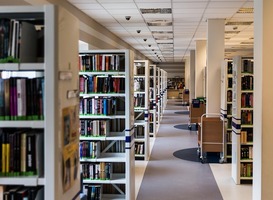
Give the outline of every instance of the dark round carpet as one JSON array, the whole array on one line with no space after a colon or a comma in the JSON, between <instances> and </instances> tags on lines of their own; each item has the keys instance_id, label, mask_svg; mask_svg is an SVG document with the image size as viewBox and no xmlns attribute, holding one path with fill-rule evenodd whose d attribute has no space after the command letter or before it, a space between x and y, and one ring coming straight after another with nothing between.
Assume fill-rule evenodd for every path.
<instances>
[{"instance_id":1,"label":"dark round carpet","mask_svg":"<svg viewBox=\"0 0 273 200\"><path fill-rule=\"evenodd\" d=\"M177 158L189 161L196 162L201 162L199 153L197 152L197 148L189 148L187 149L182 149L174 152L173 155ZM206 163L219 163L220 155L220 153L216 152L207 152L206 155L206 159L203 160L205 164Z\"/></svg>"},{"instance_id":2,"label":"dark round carpet","mask_svg":"<svg viewBox=\"0 0 273 200\"><path fill-rule=\"evenodd\" d=\"M178 114L189 115L189 111L178 111L173 113Z\"/></svg>"},{"instance_id":3,"label":"dark round carpet","mask_svg":"<svg viewBox=\"0 0 273 200\"><path fill-rule=\"evenodd\" d=\"M179 129L184 130L197 131L197 128L195 124L190 126L192 127L190 129L188 125L189 124L178 124L180 125L176 125L173 127Z\"/></svg>"}]
</instances>

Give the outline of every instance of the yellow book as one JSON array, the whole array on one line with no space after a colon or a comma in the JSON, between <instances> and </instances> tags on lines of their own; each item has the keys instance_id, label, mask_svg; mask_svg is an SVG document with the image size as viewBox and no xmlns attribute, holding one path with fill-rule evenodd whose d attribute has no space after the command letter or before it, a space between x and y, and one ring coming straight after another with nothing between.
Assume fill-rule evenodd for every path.
<instances>
[{"instance_id":1,"label":"yellow book","mask_svg":"<svg viewBox=\"0 0 273 200\"><path fill-rule=\"evenodd\" d=\"M9 168L10 160L10 144L8 143L6 143L6 155L5 159L6 165L6 171L5 169L6 173L9 173L10 169L9 171L10 167Z\"/></svg>"},{"instance_id":2,"label":"yellow book","mask_svg":"<svg viewBox=\"0 0 273 200\"><path fill-rule=\"evenodd\" d=\"M6 158L5 160L6 156L6 144L4 141L2 144L2 148L1 146L2 150L2 173L5 174L6 172Z\"/></svg>"}]
</instances>

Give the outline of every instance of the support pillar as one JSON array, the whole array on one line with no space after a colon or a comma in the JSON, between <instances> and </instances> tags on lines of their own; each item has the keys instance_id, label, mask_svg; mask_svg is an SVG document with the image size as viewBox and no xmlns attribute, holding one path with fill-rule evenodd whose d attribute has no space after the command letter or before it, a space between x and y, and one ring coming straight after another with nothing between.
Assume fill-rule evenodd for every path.
<instances>
[{"instance_id":1,"label":"support pillar","mask_svg":"<svg viewBox=\"0 0 273 200\"><path fill-rule=\"evenodd\" d=\"M190 92L190 96L189 100L191 103L191 100L195 98L195 50L190 50L190 89L189 87Z\"/></svg>"},{"instance_id":2,"label":"support pillar","mask_svg":"<svg viewBox=\"0 0 273 200\"><path fill-rule=\"evenodd\" d=\"M221 64L224 59L224 50L225 46L224 45L225 23L225 19L208 19L208 23L207 46L207 68L206 66L207 71L206 104L206 113L220 113L221 81Z\"/></svg>"},{"instance_id":3,"label":"support pillar","mask_svg":"<svg viewBox=\"0 0 273 200\"><path fill-rule=\"evenodd\" d=\"M203 71L206 65L206 44L207 44L206 40L199 40L197 41L196 42L196 47L195 66L195 98L204 96L204 75L204 71Z\"/></svg>"},{"instance_id":4,"label":"support pillar","mask_svg":"<svg viewBox=\"0 0 273 200\"><path fill-rule=\"evenodd\" d=\"M273 0L254 0L254 45L254 118L254 130L253 135L254 139L253 158L253 200L259 200L272 199L273 195L272 185L273 181L273 157L272 153L273 137L272 118L273 108L272 104L273 94L273 88L272 90L273 80L272 76L273 72L272 63L273 39L273 28L272 24L273 14Z\"/></svg>"}]
</instances>

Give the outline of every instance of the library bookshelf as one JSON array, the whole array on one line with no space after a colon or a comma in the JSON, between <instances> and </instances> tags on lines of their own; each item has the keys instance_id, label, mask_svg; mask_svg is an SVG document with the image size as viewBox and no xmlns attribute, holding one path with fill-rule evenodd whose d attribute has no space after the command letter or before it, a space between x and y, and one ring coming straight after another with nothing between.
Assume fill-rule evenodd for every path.
<instances>
[{"instance_id":1,"label":"library bookshelf","mask_svg":"<svg viewBox=\"0 0 273 200\"><path fill-rule=\"evenodd\" d=\"M133 80L133 52L129 50L86 50L79 53L80 106L79 110L80 122L80 156L81 170L83 178L83 191L89 196L96 195L96 198L109 199L125 199L132 200L135 198L134 185L134 135Z\"/></svg>"},{"instance_id":2,"label":"library bookshelf","mask_svg":"<svg viewBox=\"0 0 273 200\"><path fill-rule=\"evenodd\" d=\"M79 36L78 20L71 14L61 7L50 5L42 6L0 6L1 30L9 31L11 35L6 41L9 48L1 46L0 69L1 73L0 82L6 84L0 90L6 94L5 99L0 95L4 103L4 113L1 109L0 126L1 142L2 150L1 154L2 158L0 184L4 191L3 198L12 199L15 194L23 198L43 200L44 199L69 199L78 197L80 190L80 176L78 152L78 103L77 92L78 76L71 76L78 73L78 42Z\"/></svg>"},{"instance_id":3,"label":"library bookshelf","mask_svg":"<svg viewBox=\"0 0 273 200\"><path fill-rule=\"evenodd\" d=\"M164 110L165 110L167 103L167 72L165 70L161 69L160 70L160 96L161 100L160 103L161 101L160 110L161 108L160 113L160 117L162 120Z\"/></svg>"},{"instance_id":4,"label":"library bookshelf","mask_svg":"<svg viewBox=\"0 0 273 200\"><path fill-rule=\"evenodd\" d=\"M236 184L247 183L252 183L253 173L253 153L253 112L253 93L254 89L253 70L254 67L253 62L253 58L247 58L238 56L233 58L233 83L232 106L232 176Z\"/></svg>"},{"instance_id":5,"label":"library bookshelf","mask_svg":"<svg viewBox=\"0 0 273 200\"><path fill-rule=\"evenodd\" d=\"M159 128L161 120L161 109L162 111L161 106L162 106L161 95L161 71L159 67L156 67L156 97L157 107L157 111L156 118L157 128Z\"/></svg>"},{"instance_id":6,"label":"library bookshelf","mask_svg":"<svg viewBox=\"0 0 273 200\"><path fill-rule=\"evenodd\" d=\"M226 148L225 146L226 152L225 150L226 154L225 157L227 162L231 162L232 152L232 89L233 79L232 72L233 64L232 60L225 60L222 62L221 71L221 115L224 116L225 124L225 142Z\"/></svg>"},{"instance_id":7,"label":"library bookshelf","mask_svg":"<svg viewBox=\"0 0 273 200\"><path fill-rule=\"evenodd\" d=\"M151 137L155 137L157 132L157 126L156 122L157 108L156 94L157 90L156 85L156 65L150 65L150 74L149 78L150 84L150 94L149 115L149 127L150 135Z\"/></svg>"},{"instance_id":8,"label":"library bookshelf","mask_svg":"<svg viewBox=\"0 0 273 200\"><path fill-rule=\"evenodd\" d=\"M148 60L134 60L134 110L135 116L134 114L135 124L135 155L136 159L148 160L150 149L149 151L150 142L149 140L150 136L149 127L150 123L149 122L150 90L150 69Z\"/></svg>"}]
</instances>

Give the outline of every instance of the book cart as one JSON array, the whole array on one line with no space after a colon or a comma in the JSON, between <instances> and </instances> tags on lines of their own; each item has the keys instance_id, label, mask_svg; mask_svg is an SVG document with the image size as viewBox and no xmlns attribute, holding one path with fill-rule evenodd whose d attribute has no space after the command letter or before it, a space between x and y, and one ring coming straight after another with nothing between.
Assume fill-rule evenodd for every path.
<instances>
[{"instance_id":1,"label":"book cart","mask_svg":"<svg viewBox=\"0 0 273 200\"><path fill-rule=\"evenodd\" d=\"M201 116L201 121L197 124L199 125L198 132L198 154L200 155L200 159L202 163L206 163L206 153L211 152L218 152L220 153L220 157L219 162L221 163L225 162L225 147L224 126L224 121L222 115L218 114L210 114L206 113Z\"/></svg>"},{"instance_id":2,"label":"book cart","mask_svg":"<svg viewBox=\"0 0 273 200\"><path fill-rule=\"evenodd\" d=\"M96 199L120 199L135 200L134 181L134 164L135 160L134 149L134 130L133 85L133 52L129 50L87 50L79 52L80 73L79 71L80 81L80 107L79 111L80 115L80 160L83 179L83 191L87 194L88 198L95 196Z\"/></svg>"},{"instance_id":3,"label":"book cart","mask_svg":"<svg viewBox=\"0 0 273 200\"><path fill-rule=\"evenodd\" d=\"M1 43L0 86L0 93L7 96L0 96L1 100L4 104L4 110L1 110L0 134L2 138L1 143L1 167L0 186L4 191L4 199L16 199L15 197L40 200L74 199L78 198L80 190L80 179L78 141L79 130L78 109L79 104L78 95L78 47L79 33L78 20L71 14L61 7L50 5L43 6L0 6L1 30L5 29L5 44ZM8 32L13 36L7 40ZM1 88L4 81L5 88Z\"/></svg>"},{"instance_id":4,"label":"book cart","mask_svg":"<svg viewBox=\"0 0 273 200\"><path fill-rule=\"evenodd\" d=\"M149 118L150 96L150 68L148 60L134 60L134 109L135 117L134 115L135 125L135 158L137 159L148 160L149 156L150 137L149 124L150 126Z\"/></svg>"},{"instance_id":5,"label":"book cart","mask_svg":"<svg viewBox=\"0 0 273 200\"><path fill-rule=\"evenodd\" d=\"M233 58L233 85L232 108L232 177L236 184L247 183L252 183L253 175L253 138L255 133L253 131L253 118L254 110L253 112L254 78L253 73L254 69L253 58L241 57L242 56L237 56Z\"/></svg>"},{"instance_id":6,"label":"book cart","mask_svg":"<svg viewBox=\"0 0 273 200\"><path fill-rule=\"evenodd\" d=\"M192 124L195 124L196 128L197 130L198 128L198 122L199 124L201 120L201 116L205 113L206 113L206 105L204 101L199 99L192 99L192 104L191 102L189 111L190 109L189 119L188 128L190 129L192 128Z\"/></svg>"}]
</instances>

